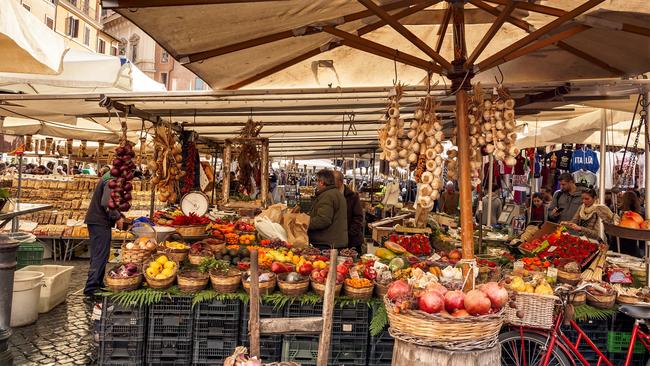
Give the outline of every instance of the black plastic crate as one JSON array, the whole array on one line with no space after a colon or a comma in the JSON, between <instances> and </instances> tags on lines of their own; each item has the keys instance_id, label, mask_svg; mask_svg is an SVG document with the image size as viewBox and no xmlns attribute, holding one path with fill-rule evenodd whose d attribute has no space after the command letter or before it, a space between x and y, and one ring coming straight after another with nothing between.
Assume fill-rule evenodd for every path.
<instances>
[{"instance_id":1,"label":"black plastic crate","mask_svg":"<svg viewBox=\"0 0 650 366\"><path fill-rule=\"evenodd\" d=\"M610 324L609 320L586 320L584 321L577 321L577 323L584 332L604 355L607 356L607 338ZM580 343L579 350L585 358L590 364L596 364L598 361L598 355L587 343L583 338ZM565 326L563 329L564 334L568 337L571 342L575 344L578 334L571 326Z\"/></svg>"},{"instance_id":2,"label":"black plastic crate","mask_svg":"<svg viewBox=\"0 0 650 366\"><path fill-rule=\"evenodd\" d=\"M317 362L319 342L319 336L301 336L285 335L284 337L282 351L282 361L290 361L298 363L304 366L315 366Z\"/></svg>"},{"instance_id":3,"label":"black plastic crate","mask_svg":"<svg viewBox=\"0 0 650 366\"><path fill-rule=\"evenodd\" d=\"M332 337L333 341L353 340L358 343L362 341L367 344L369 333L369 306L364 302L359 302L356 304L349 304L342 306L336 304L333 313ZM286 317L310 317L322 315L322 304L310 305L303 305L296 302L287 306Z\"/></svg>"},{"instance_id":4,"label":"black plastic crate","mask_svg":"<svg viewBox=\"0 0 650 366\"><path fill-rule=\"evenodd\" d=\"M195 314L193 334L195 339L224 338L237 339L239 331L240 317L240 301L236 300L215 300L198 304L195 308Z\"/></svg>"},{"instance_id":5,"label":"black plastic crate","mask_svg":"<svg viewBox=\"0 0 650 366\"><path fill-rule=\"evenodd\" d=\"M100 321L100 326L99 337L100 341L105 338L109 339L118 338L126 338L136 340L144 341L146 326L146 307L127 307L116 304L108 298L104 298L102 306L102 315Z\"/></svg>"},{"instance_id":6,"label":"black plastic crate","mask_svg":"<svg viewBox=\"0 0 650 366\"><path fill-rule=\"evenodd\" d=\"M626 337L624 342L619 339L617 347L613 347L613 343L611 338L617 335L626 334L631 334L636 320L622 313L618 312L613 316L610 329L611 331L608 335L608 357L614 365L623 365L626 357L627 349L629 345L629 337ZM649 354L638 339L636 342L636 349L640 351L633 354L631 366L644 366L649 358ZM642 325L643 329L646 328Z\"/></svg>"},{"instance_id":7,"label":"black plastic crate","mask_svg":"<svg viewBox=\"0 0 650 366\"><path fill-rule=\"evenodd\" d=\"M191 303L192 299L188 297L174 297L170 298L165 298L158 303L152 304L149 308L149 314L148 337L175 337L181 340L191 340L193 329L193 312Z\"/></svg>"},{"instance_id":8,"label":"black plastic crate","mask_svg":"<svg viewBox=\"0 0 650 366\"><path fill-rule=\"evenodd\" d=\"M282 340L282 335L264 335L260 337L260 352L262 360L266 363L275 362L281 361L283 338ZM249 343L248 325L250 305L249 303L243 303L242 306L239 340L239 344L248 347ZM260 305L260 318L279 318L284 317L284 308L276 308L271 304L262 302Z\"/></svg>"},{"instance_id":9,"label":"black plastic crate","mask_svg":"<svg viewBox=\"0 0 650 366\"><path fill-rule=\"evenodd\" d=\"M611 361L613 365L624 365L626 357L626 353L610 353L608 357L610 361ZM648 355L646 354L638 355L640 354L634 354L631 362L629 366L645 366L648 360Z\"/></svg>"},{"instance_id":10,"label":"black plastic crate","mask_svg":"<svg viewBox=\"0 0 650 366\"><path fill-rule=\"evenodd\" d=\"M147 356L147 365L157 365L184 366L192 364L192 344L191 335L185 338L169 337L157 337L149 335L147 341L147 346L146 350Z\"/></svg>"},{"instance_id":11,"label":"black plastic crate","mask_svg":"<svg viewBox=\"0 0 650 366\"><path fill-rule=\"evenodd\" d=\"M390 366L392 362L392 358L394 345L394 338L389 333L387 327L377 336L371 336L369 342L368 365L377 366Z\"/></svg>"},{"instance_id":12,"label":"black plastic crate","mask_svg":"<svg viewBox=\"0 0 650 366\"><path fill-rule=\"evenodd\" d=\"M144 365L145 345L144 337L137 339L133 337L105 337L99 342L98 361L98 366L106 365L135 366Z\"/></svg>"},{"instance_id":13,"label":"black plastic crate","mask_svg":"<svg viewBox=\"0 0 650 366\"><path fill-rule=\"evenodd\" d=\"M192 365L222 365L226 358L232 355L235 349L238 345L237 338L232 339L195 339L194 342L193 360Z\"/></svg>"}]
</instances>

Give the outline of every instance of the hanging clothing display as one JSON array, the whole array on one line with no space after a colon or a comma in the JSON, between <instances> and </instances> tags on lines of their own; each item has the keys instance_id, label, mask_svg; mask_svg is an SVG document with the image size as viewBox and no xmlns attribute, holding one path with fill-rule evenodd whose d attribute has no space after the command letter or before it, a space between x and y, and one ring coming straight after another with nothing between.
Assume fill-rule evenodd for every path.
<instances>
[{"instance_id":1,"label":"hanging clothing display","mask_svg":"<svg viewBox=\"0 0 650 366\"><path fill-rule=\"evenodd\" d=\"M604 184L606 189L611 189L614 185L614 174L616 159L614 152L607 151L605 154L605 160L604 158L605 166L605 180Z\"/></svg>"},{"instance_id":2,"label":"hanging clothing display","mask_svg":"<svg viewBox=\"0 0 650 366\"><path fill-rule=\"evenodd\" d=\"M566 171L570 170L573 153L573 151L568 149L563 149L555 152L555 154L557 158L557 168L562 170L566 170Z\"/></svg>"},{"instance_id":3,"label":"hanging clothing display","mask_svg":"<svg viewBox=\"0 0 650 366\"><path fill-rule=\"evenodd\" d=\"M645 167L645 153L643 153L638 155L637 161L638 169L638 181L637 179L638 184L637 185L639 189L645 189Z\"/></svg>"},{"instance_id":4,"label":"hanging clothing display","mask_svg":"<svg viewBox=\"0 0 650 366\"><path fill-rule=\"evenodd\" d=\"M629 151L625 152L623 149L615 153L615 164L613 173L614 177L614 186L618 186L621 188L634 188L639 174L638 165L635 161L635 154ZM627 176L628 172L630 176ZM634 164L634 166L630 165Z\"/></svg>"},{"instance_id":5,"label":"hanging clothing display","mask_svg":"<svg viewBox=\"0 0 650 366\"><path fill-rule=\"evenodd\" d=\"M585 187L590 188L597 188L597 176L594 172L583 169L578 170L572 173L574 178L576 185Z\"/></svg>"},{"instance_id":6,"label":"hanging clothing display","mask_svg":"<svg viewBox=\"0 0 650 366\"><path fill-rule=\"evenodd\" d=\"M575 150L572 154L570 169L572 173L582 169L589 171L593 173L597 173L599 166L599 162L595 152L591 149L587 147L583 146L583 147Z\"/></svg>"}]
</instances>

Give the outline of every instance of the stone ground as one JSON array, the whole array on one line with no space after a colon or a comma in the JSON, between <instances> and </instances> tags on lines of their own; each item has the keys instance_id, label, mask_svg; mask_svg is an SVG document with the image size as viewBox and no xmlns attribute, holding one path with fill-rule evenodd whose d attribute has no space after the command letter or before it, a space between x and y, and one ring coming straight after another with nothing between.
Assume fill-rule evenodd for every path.
<instances>
[{"instance_id":1,"label":"stone ground","mask_svg":"<svg viewBox=\"0 0 650 366\"><path fill-rule=\"evenodd\" d=\"M74 260L65 262L44 261L44 264L52 264L71 265L75 266L72 276L66 302L59 305L46 314L40 314L38 321L31 325L13 329L13 333L9 341L14 359L14 365L95 365L97 346L93 339L94 326L91 320L92 309L90 304L84 303L83 291L88 267L88 260Z\"/></svg>"}]
</instances>

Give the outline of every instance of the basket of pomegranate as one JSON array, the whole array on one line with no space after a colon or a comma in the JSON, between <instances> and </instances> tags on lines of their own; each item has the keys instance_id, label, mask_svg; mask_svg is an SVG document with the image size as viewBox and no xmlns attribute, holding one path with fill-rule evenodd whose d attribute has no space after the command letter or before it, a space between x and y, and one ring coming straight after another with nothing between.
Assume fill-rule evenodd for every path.
<instances>
[{"instance_id":1,"label":"basket of pomegranate","mask_svg":"<svg viewBox=\"0 0 650 366\"><path fill-rule=\"evenodd\" d=\"M426 346L455 350L487 349L496 345L503 320L504 307L508 301L508 291L497 282L490 282L466 293L460 290L449 290L438 281L430 281L424 287L402 280L397 280L390 285L384 299L389 319L391 335L404 341Z\"/></svg>"}]
</instances>

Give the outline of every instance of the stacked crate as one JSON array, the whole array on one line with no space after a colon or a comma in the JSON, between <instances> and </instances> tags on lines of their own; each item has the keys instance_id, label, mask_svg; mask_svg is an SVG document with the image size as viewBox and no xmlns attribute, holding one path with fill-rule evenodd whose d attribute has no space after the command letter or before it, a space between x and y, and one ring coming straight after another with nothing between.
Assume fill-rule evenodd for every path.
<instances>
[{"instance_id":1,"label":"stacked crate","mask_svg":"<svg viewBox=\"0 0 650 366\"><path fill-rule=\"evenodd\" d=\"M193 365L209 365L222 364L227 357L231 355L238 344L239 337L240 315L240 307L241 302L238 300L214 300L201 303L196 306L196 312L194 321L193 342Z\"/></svg>"},{"instance_id":2,"label":"stacked crate","mask_svg":"<svg viewBox=\"0 0 650 366\"><path fill-rule=\"evenodd\" d=\"M188 365L192 363L193 314L191 297L174 297L168 298L164 298L158 303L151 305L149 309L149 321L146 352L148 364L165 365Z\"/></svg>"},{"instance_id":3,"label":"stacked crate","mask_svg":"<svg viewBox=\"0 0 650 366\"><path fill-rule=\"evenodd\" d=\"M144 358L146 327L146 307L126 307L115 304L108 298L104 298L102 308L102 315L100 320L99 339L99 353L98 357L99 365L112 365L135 366L144 365Z\"/></svg>"},{"instance_id":4,"label":"stacked crate","mask_svg":"<svg viewBox=\"0 0 650 366\"><path fill-rule=\"evenodd\" d=\"M277 362L281 361L281 357L283 340L283 335L260 335L260 355L262 360L266 363ZM248 324L250 307L250 303L242 303L239 337L239 344L248 347L250 343L249 329ZM284 308L276 308L271 304L262 301L260 305L260 319L265 318L280 318L284 316Z\"/></svg>"}]
</instances>

